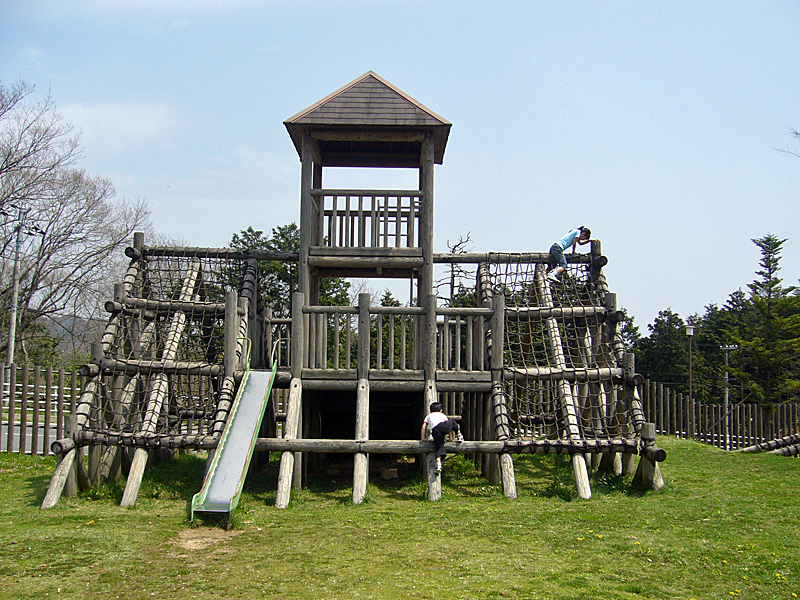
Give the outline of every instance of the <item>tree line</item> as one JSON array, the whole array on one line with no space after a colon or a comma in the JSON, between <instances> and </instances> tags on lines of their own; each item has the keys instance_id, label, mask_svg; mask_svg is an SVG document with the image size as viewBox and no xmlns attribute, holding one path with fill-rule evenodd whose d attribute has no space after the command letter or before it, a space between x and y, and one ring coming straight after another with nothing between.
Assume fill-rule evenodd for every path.
<instances>
[{"instance_id":1,"label":"tree line","mask_svg":"<svg viewBox=\"0 0 800 600\"><path fill-rule=\"evenodd\" d=\"M690 315L686 320L668 308L659 312L653 323L648 325L649 336L642 337L630 318L625 323L626 340L636 355L636 370L652 380L669 384L688 394L689 382L689 344L686 327L693 326L692 349L692 392L695 399L704 402L718 402L724 395L725 353L729 356L729 387L732 401L759 403L768 406L800 400L800 289L793 285L785 285L779 276L782 246L787 241L769 233L752 241L760 250L761 256L755 280L747 285L747 292L741 288L731 293L724 305L708 304L703 314Z\"/></svg>"}]
</instances>

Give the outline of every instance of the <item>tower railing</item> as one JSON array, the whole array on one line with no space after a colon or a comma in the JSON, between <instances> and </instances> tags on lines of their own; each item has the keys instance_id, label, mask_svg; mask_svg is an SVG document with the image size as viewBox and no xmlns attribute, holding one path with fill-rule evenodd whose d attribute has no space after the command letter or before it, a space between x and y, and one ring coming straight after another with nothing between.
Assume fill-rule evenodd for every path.
<instances>
[{"instance_id":1,"label":"tower railing","mask_svg":"<svg viewBox=\"0 0 800 600\"><path fill-rule=\"evenodd\" d=\"M420 246L419 233L420 204L423 193L417 190L366 190L314 189L310 193L315 202L315 211L319 220L318 237L314 245L335 248L414 248Z\"/></svg>"}]
</instances>

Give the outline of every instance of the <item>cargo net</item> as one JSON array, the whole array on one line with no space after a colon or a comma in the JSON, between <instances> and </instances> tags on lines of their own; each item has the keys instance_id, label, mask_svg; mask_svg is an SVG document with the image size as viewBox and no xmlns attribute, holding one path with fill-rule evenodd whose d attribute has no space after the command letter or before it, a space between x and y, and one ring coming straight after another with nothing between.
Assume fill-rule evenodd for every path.
<instances>
[{"instance_id":1,"label":"cargo net","mask_svg":"<svg viewBox=\"0 0 800 600\"><path fill-rule=\"evenodd\" d=\"M589 264L570 264L556 282L545 278L547 264L530 262L514 262L513 255L510 261L492 264L490 270L494 291L505 295L504 384L511 437L523 440L567 439L572 440L632 438L635 434L622 383L623 373L612 350L612 340L620 335L616 324L607 326L601 296L606 283L601 273L592 274Z\"/></svg>"},{"instance_id":2,"label":"cargo net","mask_svg":"<svg viewBox=\"0 0 800 600\"><path fill-rule=\"evenodd\" d=\"M86 417L78 425L84 442L119 445L180 447L194 445L204 436L213 434L215 420L226 419L227 413L219 414L217 409L224 391L223 368L225 298L226 290L235 290L241 294L247 263L242 259L216 256L159 256L146 254L131 261L123 285L116 288L114 301L105 304L111 315L102 340L102 356L90 366L94 371L84 388L79 409ZM241 307L236 317L240 338L247 334ZM237 354L244 351L240 342Z\"/></svg>"}]
</instances>

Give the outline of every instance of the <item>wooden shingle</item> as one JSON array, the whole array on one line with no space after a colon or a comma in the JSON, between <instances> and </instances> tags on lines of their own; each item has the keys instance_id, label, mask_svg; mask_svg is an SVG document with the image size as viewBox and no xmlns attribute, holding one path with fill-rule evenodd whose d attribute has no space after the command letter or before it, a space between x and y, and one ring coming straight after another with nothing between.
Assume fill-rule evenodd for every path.
<instances>
[{"instance_id":1,"label":"wooden shingle","mask_svg":"<svg viewBox=\"0 0 800 600\"><path fill-rule=\"evenodd\" d=\"M320 155L325 165L355 166L408 166L418 162L420 144L408 132L416 132L423 136L428 130L434 134L434 161L441 164L451 124L444 119L370 70L365 74L290 118L284 122L297 150L301 154L303 132L307 130L324 136L326 141L320 143ZM368 140L380 139L379 143Z\"/></svg>"}]
</instances>

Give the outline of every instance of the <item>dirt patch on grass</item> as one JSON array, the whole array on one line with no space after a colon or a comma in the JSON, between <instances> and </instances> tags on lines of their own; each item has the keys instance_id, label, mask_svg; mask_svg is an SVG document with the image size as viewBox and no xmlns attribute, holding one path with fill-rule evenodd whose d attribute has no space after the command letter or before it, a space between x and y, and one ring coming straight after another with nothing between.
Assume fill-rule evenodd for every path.
<instances>
[{"instance_id":1,"label":"dirt patch on grass","mask_svg":"<svg viewBox=\"0 0 800 600\"><path fill-rule=\"evenodd\" d=\"M229 540L243 532L239 531L227 531L216 528L195 528L182 530L178 535L178 539L174 541L176 545L185 550L203 550L220 542Z\"/></svg>"}]
</instances>

